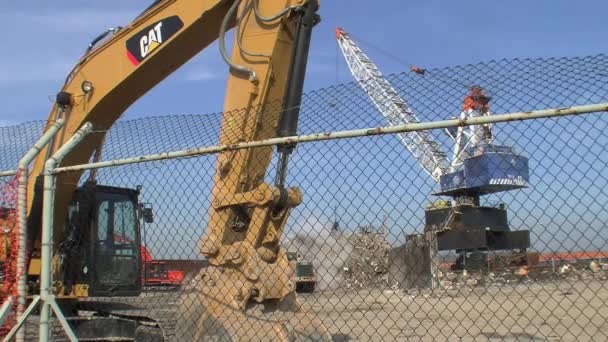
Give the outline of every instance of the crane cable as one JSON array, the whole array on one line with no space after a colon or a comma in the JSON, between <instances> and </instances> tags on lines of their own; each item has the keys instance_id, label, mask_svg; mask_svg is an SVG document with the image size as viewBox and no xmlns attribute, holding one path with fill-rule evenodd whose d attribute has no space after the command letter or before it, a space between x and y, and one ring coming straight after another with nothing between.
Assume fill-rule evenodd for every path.
<instances>
[{"instance_id":1,"label":"crane cable","mask_svg":"<svg viewBox=\"0 0 608 342\"><path fill-rule=\"evenodd\" d=\"M427 70L414 65L395 55L386 50L383 49L352 34L349 32L347 33L357 41L366 45L384 55L390 58L398 63L407 67L411 71L419 75L426 76L429 78L432 78L445 81L450 81L454 83L463 88L469 89L475 84L471 84L461 79L459 79L442 74L435 71L431 73Z\"/></svg>"},{"instance_id":2,"label":"crane cable","mask_svg":"<svg viewBox=\"0 0 608 342\"><path fill-rule=\"evenodd\" d=\"M387 51L348 32L348 34L359 42L364 44L384 55L392 59L398 63L409 68L409 70L417 74L426 76L440 80L448 80L468 89L477 84L467 83L462 79L451 77L441 73L434 71L429 75L430 71L407 62L401 58L394 55ZM599 66L589 65L582 66L570 65L567 67L551 65L557 70L563 72L574 71L595 73L599 76L604 77L608 77L608 74L603 73L604 69ZM506 72L497 72L493 70L490 72L485 72L482 74L472 74L471 77L499 77L505 75L511 75L516 74L519 72L516 68L515 70L509 68L504 71ZM529 71L529 69L519 69L524 73L531 76L546 75L546 69Z\"/></svg>"}]
</instances>

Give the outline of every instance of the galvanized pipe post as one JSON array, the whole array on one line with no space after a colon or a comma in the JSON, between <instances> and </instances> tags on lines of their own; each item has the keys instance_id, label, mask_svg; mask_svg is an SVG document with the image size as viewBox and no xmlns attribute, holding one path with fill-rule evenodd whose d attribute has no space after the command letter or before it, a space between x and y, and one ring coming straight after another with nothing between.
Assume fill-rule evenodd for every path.
<instances>
[{"instance_id":1,"label":"galvanized pipe post","mask_svg":"<svg viewBox=\"0 0 608 342\"><path fill-rule=\"evenodd\" d=\"M19 317L24 313L26 306L27 285L26 268L27 220L27 196L28 172L28 166L41 151L57 133L64 124L64 119L59 119L51 125L48 129L18 163L18 193L17 197L18 223L18 248L16 273L17 277L17 317ZM25 335L23 330L19 330L16 338L18 342L25 341Z\"/></svg>"},{"instance_id":2,"label":"galvanized pipe post","mask_svg":"<svg viewBox=\"0 0 608 342\"><path fill-rule=\"evenodd\" d=\"M53 247L53 242L54 200L56 188L56 179L53 171L59 164L64 157L88 134L92 131L93 127L91 123L87 122L60 148L49 158L45 164L44 175L44 185L42 219L41 260L40 295L42 302L40 317L39 336L41 342L48 342L49 332L49 323L51 316L51 310L52 308L71 341L78 341L61 311L56 304L52 289L52 268L51 270Z\"/></svg>"},{"instance_id":3,"label":"galvanized pipe post","mask_svg":"<svg viewBox=\"0 0 608 342\"><path fill-rule=\"evenodd\" d=\"M17 207L18 214L17 226L18 239L17 260L16 271L18 284L17 285L17 317L22 316L25 309L27 280L25 276L26 262L26 228L27 204L26 199L27 193L28 167L31 162L56 134L59 129L63 126L65 120L61 119L51 125L48 129L18 163L18 170L0 171L0 177L5 177L19 175L18 184ZM0 309L0 324L4 323L11 309L14 298L10 295ZM20 342L25 340L24 331L20 330L17 333L16 340Z\"/></svg>"},{"instance_id":4,"label":"galvanized pipe post","mask_svg":"<svg viewBox=\"0 0 608 342\"><path fill-rule=\"evenodd\" d=\"M40 295L35 297L30 305L19 319L17 323L5 337L3 341L7 342L11 340L23 325L29 316L41 301L41 309L39 331L39 335L40 341L47 342L49 337L49 324L51 316L51 310L54 311L64 330L70 341L78 341L76 337L56 302L52 289L52 270L51 266L52 262L53 242L53 218L55 187L55 181L54 170L61 161L86 135L92 131L92 124L87 122L61 147L46 162L43 174L44 176L44 186L42 216L41 261L40 290Z\"/></svg>"},{"instance_id":5,"label":"galvanized pipe post","mask_svg":"<svg viewBox=\"0 0 608 342\"><path fill-rule=\"evenodd\" d=\"M10 309L14 301L14 297L10 295L6 298L0 309L0 325L3 325L10 311Z\"/></svg>"}]
</instances>

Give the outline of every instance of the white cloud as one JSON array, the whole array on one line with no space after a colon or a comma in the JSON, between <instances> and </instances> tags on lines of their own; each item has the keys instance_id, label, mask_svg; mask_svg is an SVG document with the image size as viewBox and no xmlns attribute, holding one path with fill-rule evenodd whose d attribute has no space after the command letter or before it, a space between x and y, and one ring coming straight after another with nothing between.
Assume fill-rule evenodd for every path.
<instances>
[{"instance_id":1,"label":"white cloud","mask_svg":"<svg viewBox=\"0 0 608 342\"><path fill-rule=\"evenodd\" d=\"M10 85L49 81L56 81L61 82L85 50L88 43L100 33L110 26L124 25L128 23L136 16L137 12L133 10L119 9L98 9L76 8L72 9L30 11L16 10L0 12L0 21L7 27L18 27L25 28L14 35L6 35L3 39L3 54L0 54L0 85Z\"/></svg>"},{"instance_id":2,"label":"white cloud","mask_svg":"<svg viewBox=\"0 0 608 342\"><path fill-rule=\"evenodd\" d=\"M44 81L59 81L66 77L67 74L77 60L65 57L55 56L47 56L44 61L31 57L18 58L19 56L0 57L0 85L10 85Z\"/></svg>"},{"instance_id":3,"label":"white cloud","mask_svg":"<svg viewBox=\"0 0 608 342\"><path fill-rule=\"evenodd\" d=\"M226 75L221 72L218 69L203 65L198 65L191 68L185 72L184 79L187 81L193 81L202 82L220 79Z\"/></svg>"},{"instance_id":4,"label":"white cloud","mask_svg":"<svg viewBox=\"0 0 608 342\"><path fill-rule=\"evenodd\" d=\"M128 10L120 9L116 10L104 9L89 9L81 8L79 9L63 9L60 11L45 11L36 13L25 11L11 11L0 13L0 21L8 27L7 23L18 23L19 27L28 26L33 30L40 32L86 33L89 34L96 32L101 33L101 30L108 27L125 25L134 19L137 14L135 10ZM58 39L49 33L48 38Z\"/></svg>"}]
</instances>

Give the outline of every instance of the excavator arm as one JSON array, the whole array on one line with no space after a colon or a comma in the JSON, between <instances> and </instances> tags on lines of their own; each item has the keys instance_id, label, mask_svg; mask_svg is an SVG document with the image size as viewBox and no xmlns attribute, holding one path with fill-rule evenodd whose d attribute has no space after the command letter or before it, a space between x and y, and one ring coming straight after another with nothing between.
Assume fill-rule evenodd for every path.
<instances>
[{"instance_id":1,"label":"excavator arm","mask_svg":"<svg viewBox=\"0 0 608 342\"><path fill-rule=\"evenodd\" d=\"M279 247L279 241L290 209L301 202L301 192L296 188L285 189L285 163L293 146L279 146L280 155L277 175L274 186L263 181L272 156L272 147L239 150L221 154L218 159L209 218L208 234L200 241L200 250L213 266L223 267L224 277L229 269L235 272L235 286L229 288L229 293L224 293L233 307L244 308L251 297L260 302L268 298L281 299L293 291L293 277L284 252ZM284 136L295 135L295 125L299 108L311 30L318 19L315 13L317 5L311 3L299 13L295 20L283 22L276 41L262 39L253 43L254 36L249 37L249 46L242 45L242 51L247 50L267 51L271 61L277 61L261 73L256 72L260 84L267 84L262 92L252 87L249 80L241 78L230 78L228 86L228 94L238 94L227 98L226 108L236 108L225 113L220 140L221 145L272 138L278 134ZM251 65L249 57L238 54L232 60L239 65ZM255 20L239 23L246 30L254 33ZM247 279L243 283L240 278ZM242 91L249 88L250 92Z\"/></svg>"},{"instance_id":2,"label":"excavator arm","mask_svg":"<svg viewBox=\"0 0 608 342\"><path fill-rule=\"evenodd\" d=\"M47 127L62 116L66 122L63 129L49 147L44 150L34 162L31 175L38 176L43 172L45 160L67 140L85 122L91 122L96 132L91 135L65 158L62 165L74 165L88 162L94 150L102 144L105 133L130 105L201 50L218 38L221 23L231 4L227 1L214 0L202 1L169 0L160 2L142 14L127 26L115 32L113 36L102 44L89 50L78 62L67 78L47 121ZM61 227L67 206L82 174L76 172L58 176L57 197L55 201L56 227ZM32 213L41 191L33 185L37 177L32 177L28 187L28 207L30 219L34 219ZM31 226L36 231L39 224L32 222ZM60 234L55 234L56 239L60 238Z\"/></svg>"},{"instance_id":3,"label":"excavator arm","mask_svg":"<svg viewBox=\"0 0 608 342\"><path fill-rule=\"evenodd\" d=\"M63 129L34 162L28 188L28 234L33 245L40 232L41 189L40 180L45 161L55 151L85 122L93 123L94 131L62 160L62 166L87 163L96 151L98 159L106 132L129 106L200 51L219 38L221 54L230 66L220 136L221 145L296 134L297 120L312 28L318 21L318 0L160 0L125 27L111 30L112 37L95 47L93 43L68 76L49 115L47 127L60 118L66 120ZM218 319L224 306L241 313L249 302L284 301L294 294L293 271L279 242L290 209L301 202L301 192L296 188L285 188L285 180L288 157L294 146L279 146L279 164L275 185L263 182L273 153L270 147L227 152L219 155L209 211L209 225L200 243L200 251L209 259L210 267L197 277L193 285L206 299L198 306L206 306L206 312L192 321L209 321L202 316ZM82 176L81 171L57 175L57 189L54 201L54 247L60 246L69 204ZM226 30L234 27L235 38L231 57L226 53L224 43Z\"/></svg>"},{"instance_id":4,"label":"excavator arm","mask_svg":"<svg viewBox=\"0 0 608 342\"><path fill-rule=\"evenodd\" d=\"M239 44L235 43L231 60L248 71L230 68L225 103L225 110L220 137L221 143L261 139L275 136L288 77L297 23L293 13L301 5L309 5L316 1L287 0L283 1L258 0L238 1L203 1L167 0L159 2L99 46L88 51L75 66L58 95L47 122L47 127L61 117L67 122L57 137L35 160L28 186L28 217L35 222L39 208L40 188L35 186L37 176L42 174L45 160L67 140L85 122L92 122L95 132L64 158L62 166L86 163L101 145L107 131L129 106L162 80L219 37L223 20L229 29L236 24L236 11L229 17L229 10L239 4ZM240 152L220 156L213 197L229 198L231 194L253 190L259 184L271 158L271 148L261 150ZM81 176L80 171L58 175L55 205L55 233L63 224L67 207ZM215 226L223 226L220 219L212 218L210 231L215 235L222 235ZM262 17L283 13L274 20L262 22L255 17L257 11ZM245 49L254 51L261 56L249 56L244 53ZM39 225L31 223L35 234ZM60 234L54 234L55 239L61 239ZM262 121L262 113L267 114Z\"/></svg>"}]
</instances>

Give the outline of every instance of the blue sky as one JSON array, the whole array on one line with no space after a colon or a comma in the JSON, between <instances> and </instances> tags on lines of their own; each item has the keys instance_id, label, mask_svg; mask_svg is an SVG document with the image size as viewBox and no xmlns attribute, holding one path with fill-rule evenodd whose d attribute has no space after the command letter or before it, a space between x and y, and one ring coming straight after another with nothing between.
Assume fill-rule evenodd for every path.
<instances>
[{"instance_id":1,"label":"blue sky","mask_svg":"<svg viewBox=\"0 0 608 342\"><path fill-rule=\"evenodd\" d=\"M604 52L608 31L604 14L608 8L606 1L587 1L585 6L562 0L493 2L471 1L364 1L325 0L320 11L324 21L315 29L306 86L307 91L353 81L335 43L334 27L341 26L355 36L398 56L402 60L426 68L463 65L498 59L595 55ZM515 146L531 157L531 189L490 197L488 202L503 200L510 205L510 220L515 229L532 229L535 248L560 249L565 240L566 247L605 249L607 239L603 235L584 245L576 242L604 228L607 210L594 204L605 202L606 178L592 172L605 164L606 120L600 115L577 120L563 119L500 125L498 140ZM423 208L430 200L434 183L420 168L393 136L347 141L299 146L293 158L289 183L303 187L307 200L292 214L295 229L330 222L336 205L344 226L354 230L359 224L380 225L386 214L395 240L422 227ZM152 1L35 1L0 5L0 27L4 32L0 57L0 125L46 119L51 101L75 61L79 58L92 38L109 26L125 25ZM125 113L125 119L157 116L146 120L123 121L108 138L105 159L215 144L220 115L165 118L158 115L218 112L222 109L227 70L214 44L146 95ZM499 73L490 64L451 69L460 76L472 72L471 80L491 87L494 113L606 101L607 76L592 67L606 65L605 55L590 62L582 60L554 63L504 62ZM122 186L144 185L144 199L155 203L157 211L156 233L177 237L169 244L190 256L205 221L214 156L105 170L100 173L101 182ZM353 84L307 94L299 131L304 133L384 125L384 119L367 103L365 95ZM458 114L464 90L436 79L416 78L409 73L388 78L425 122ZM364 49L386 74L405 72L407 67L363 44ZM34 131L27 126L0 130L0 141L9 145ZM18 153L2 150L0 163L11 169ZM584 193L575 203L567 202L576 191ZM168 247L152 243L155 255ZM563 151L574 142L579 150L568 153ZM589 135L587 140L579 142L572 137ZM189 235L188 249L182 244Z\"/></svg>"},{"instance_id":2,"label":"blue sky","mask_svg":"<svg viewBox=\"0 0 608 342\"><path fill-rule=\"evenodd\" d=\"M605 24L605 15L608 5L606 1L584 1L574 6L571 0L532 1L520 0L497 2L475 1L361 1L327 0L322 3L321 13L323 20L314 33L306 89L311 90L351 80L342 57L338 56L333 31L336 26L341 26L358 37L384 49L410 63L426 67L450 66L494 59L522 57L573 56L593 54L604 51L608 28ZM57 92L67 72L82 53L92 38L109 26L125 25L152 1L148 0L117 1L34 0L18 2L4 2L0 11L0 24L3 34L0 58L0 100L3 104L0 113L0 123L5 125L19 122L46 119L51 104L49 97ZM223 102L226 67L220 59L217 46L213 45L146 95L125 113L126 118L168 114L220 112ZM402 72L406 67L373 50L366 49L385 73Z\"/></svg>"}]
</instances>

